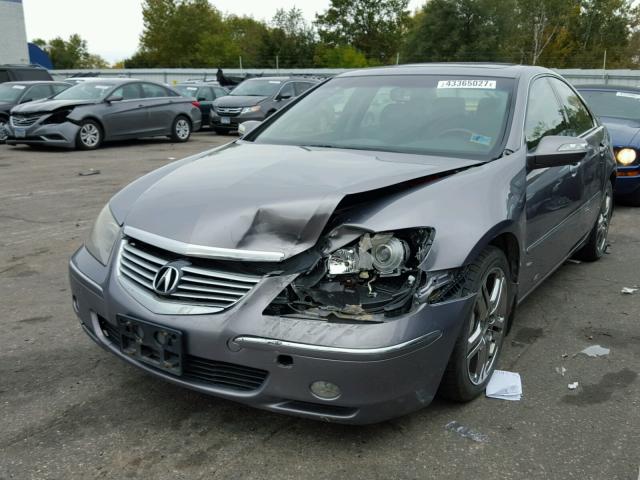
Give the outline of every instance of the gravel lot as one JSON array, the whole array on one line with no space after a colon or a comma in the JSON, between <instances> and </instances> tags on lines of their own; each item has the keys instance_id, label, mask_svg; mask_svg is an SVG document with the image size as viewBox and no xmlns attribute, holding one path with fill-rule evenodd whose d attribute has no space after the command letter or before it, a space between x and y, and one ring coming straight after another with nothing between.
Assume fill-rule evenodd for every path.
<instances>
[{"instance_id":1,"label":"gravel lot","mask_svg":"<svg viewBox=\"0 0 640 480\"><path fill-rule=\"evenodd\" d=\"M610 254L595 264L566 264L526 301L507 340L500 368L521 373L525 397L519 403L480 398L468 404L454 405L439 401L421 412L379 425L364 427L337 426L277 415L184 390L148 376L99 349L83 333L71 308L66 261L86 236L97 213L112 194L138 176L173 160L230 140L202 131L185 145L156 140L118 144L90 153L0 146L0 303L3 313L0 319L0 479L87 479L98 478L201 479L255 478L292 479L338 478L355 479L638 479L640 456L640 294L621 295L621 288L640 284L640 209L618 208L612 225ZM595 343L612 349L607 357L591 358L577 352ZM465 435L445 427L453 420L479 435ZM101 170L100 175L78 176L90 168ZM577 390L568 390L568 383L579 381ZM563 377L555 369L567 368Z\"/></svg>"}]
</instances>

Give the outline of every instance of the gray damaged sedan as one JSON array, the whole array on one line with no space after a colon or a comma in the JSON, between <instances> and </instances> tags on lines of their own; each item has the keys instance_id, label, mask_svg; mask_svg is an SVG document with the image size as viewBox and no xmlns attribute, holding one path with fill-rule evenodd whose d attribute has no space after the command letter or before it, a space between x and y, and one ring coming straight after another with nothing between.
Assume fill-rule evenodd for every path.
<instances>
[{"instance_id":1,"label":"gray damaged sedan","mask_svg":"<svg viewBox=\"0 0 640 480\"><path fill-rule=\"evenodd\" d=\"M572 254L590 262L603 256L606 246L616 168L608 134L572 87L550 70L521 66L418 65L347 72L312 90L231 144L168 165L135 181L112 198L99 215L89 239L71 258L70 270L73 304L85 332L101 347L140 369L177 385L273 411L336 422L371 423L412 412L429 404L436 394L457 401L468 401L482 393L497 364L517 306Z\"/></svg>"},{"instance_id":2,"label":"gray damaged sedan","mask_svg":"<svg viewBox=\"0 0 640 480\"><path fill-rule=\"evenodd\" d=\"M201 127L201 115L198 102L183 96L171 88L151 82L126 79L104 79L96 78L78 84L50 98L14 107L11 111L7 143L11 145L23 144L53 146L88 150L100 147L103 142L157 136L168 136L177 142L186 142L192 133Z\"/></svg>"}]
</instances>

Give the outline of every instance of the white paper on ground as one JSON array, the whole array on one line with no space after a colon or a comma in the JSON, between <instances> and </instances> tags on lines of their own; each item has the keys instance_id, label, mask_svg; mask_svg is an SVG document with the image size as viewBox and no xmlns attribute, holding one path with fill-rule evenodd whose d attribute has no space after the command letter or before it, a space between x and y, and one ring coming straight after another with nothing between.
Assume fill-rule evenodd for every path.
<instances>
[{"instance_id":1,"label":"white paper on ground","mask_svg":"<svg viewBox=\"0 0 640 480\"><path fill-rule=\"evenodd\" d=\"M521 399L522 391L521 377L518 373L498 370L495 370L486 388L486 396L492 398L507 400L516 401Z\"/></svg>"}]
</instances>

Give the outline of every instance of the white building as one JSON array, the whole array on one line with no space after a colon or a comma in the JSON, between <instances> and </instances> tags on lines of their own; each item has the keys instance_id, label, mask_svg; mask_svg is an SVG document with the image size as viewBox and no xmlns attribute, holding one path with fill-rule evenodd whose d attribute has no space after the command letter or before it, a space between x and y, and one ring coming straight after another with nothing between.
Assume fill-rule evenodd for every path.
<instances>
[{"instance_id":1,"label":"white building","mask_svg":"<svg viewBox=\"0 0 640 480\"><path fill-rule=\"evenodd\" d=\"M29 59L26 32L22 0L0 0L0 64L29 64Z\"/></svg>"}]
</instances>

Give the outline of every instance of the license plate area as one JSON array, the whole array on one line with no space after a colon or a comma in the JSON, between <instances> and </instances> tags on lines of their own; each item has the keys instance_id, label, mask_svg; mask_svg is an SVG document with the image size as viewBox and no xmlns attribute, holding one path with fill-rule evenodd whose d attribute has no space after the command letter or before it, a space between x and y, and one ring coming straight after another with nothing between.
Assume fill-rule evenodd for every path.
<instances>
[{"instance_id":1,"label":"license plate area","mask_svg":"<svg viewBox=\"0 0 640 480\"><path fill-rule=\"evenodd\" d=\"M26 128L14 127L14 134L16 138L25 138L26 136Z\"/></svg>"},{"instance_id":2,"label":"license plate area","mask_svg":"<svg viewBox=\"0 0 640 480\"><path fill-rule=\"evenodd\" d=\"M117 316L118 328L121 339L121 349L123 353L135 359L159 369L175 375L182 375L183 355L183 345L182 332L163 326L125 316Z\"/></svg>"},{"instance_id":3,"label":"license plate area","mask_svg":"<svg viewBox=\"0 0 640 480\"><path fill-rule=\"evenodd\" d=\"M223 117L225 116L221 117L221 123L224 124L230 124L231 122L231 118L229 117Z\"/></svg>"}]
</instances>

